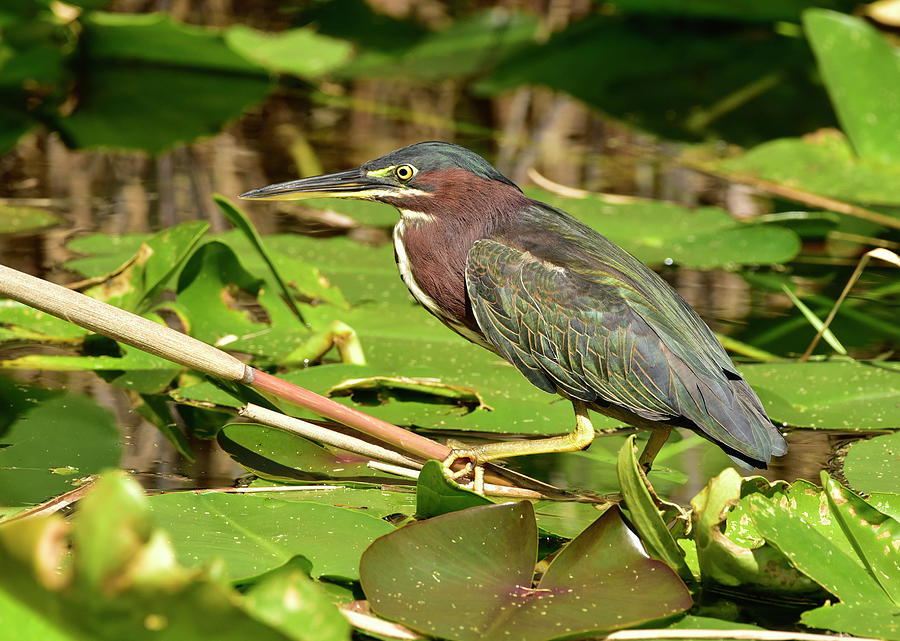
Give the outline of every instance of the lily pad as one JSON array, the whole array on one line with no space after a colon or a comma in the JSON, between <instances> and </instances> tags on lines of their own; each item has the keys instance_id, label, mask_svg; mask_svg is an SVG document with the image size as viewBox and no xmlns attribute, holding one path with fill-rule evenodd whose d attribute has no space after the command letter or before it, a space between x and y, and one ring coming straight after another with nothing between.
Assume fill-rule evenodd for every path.
<instances>
[{"instance_id":1,"label":"lily pad","mask_svg":"<svg viewBox=\"0 0 900 641\"><path fill-rule=\"evenodd\" d=\"M857 157L847 139L838 131L826 131L802 138L787 138L770 141L753 148L741 156L717 163L714 167L728 173L747 174L770 181L822 195L853 202L888 205L900 205L900 168L897 164Z\"/></svg>"},{"instance_id":2,"label":"lily pad","mask_svg":"<svg viewBox=\"0 0 900 641\"><path fill-rule=\"evenodd\" d=\"M323 75L345 63L352 55L353 47L349 42L318 34L313 29L306 27L288 30L275 34L263 32L241 25L233 25L225 33L225 41L228 46L245 58L275 73L285 73L308 79Z\"/></svg>"},{"instance_id":3,"label":"lily pad","mask_svg":"<svg viewBox=\"0 0 900 641\"><path fill-rule=\"evenodd\" d=\"M171 493L149 498L156 523L167 530L171 536L179 562L189 567L202 566L218 558L224 562L235 582L245 581L284 564L294 556L303 555L312 563L312 574L316 577L324 575L349 579L358 579L358 561L363 549L377 537L393 530L392 526L381 520L356 511L312 503L282 501L253 495L234 495L211 492L207 493Z\"/></svg>"},{"instance_id":4,"label":"lily pad","mask_svg":"<svg viewBox=\"0 0 900 641\"><path fill-rule=\"evenodd\" d=\"M217 437L220 446L239 463L261 477L281 482L314 481L337 479L353 479L374 482L378 473L366 467L367 459L345 452L335 453L311 441L286 432L262 425L250 423L231 423L222 428Z\"/></svg>"},{"instance_id":5,"label":"lily pad","mask_svg":"<svg viewBox=\"0 0 900 641\"><path fill-rule=\"evenodd\" d=\"M537 549L537 530L531 503L523 502L469 508L409 525L375 541L363 555L360 570L363 590L376 613L430 635L461 641L506 637L534 641L630 626L676 614L691 606L690 595L682 582L665 564L647 558L635 536L627 528L616 509L609 509L555 558L536 586L532 587Z\"/></svg>"},{"instance_id":6,"label":"lily pad","mask_svg":"<svg viewBox=\"0 0 900 641\"><path fill-rule=\"evenodd\" d=\"M7 425L0 424L0 504L13 506L37 503L73 489L83 477L98 473L105 468L118 466L121 455L121 435L110 412L84 396L42 389L3 378L0 382L0 397L6 410Z\"/></svg>"},{"instance_id":7,"label":"lily pad","mask_svg":"<svg viewBox=\"0 0 900 641\"><path fill-rule=\"evenodd\" d=\"M900 428L900 371L890 363L851 361L834 361L830 362L785 363L744 366L740 368L742 374L758 394L772 419L785 425L822 429L858 430Z\"/></svg>"},{"instance_id":8,"label":"lily pad","mask_svg":"<svg viewBox=\"0 0 900 641\"><path fill-rule=\"evenodd\" d=\"M844 472L848 481L858 491L866 493L900 493L900 431L858 442L852 445L844 462Z\"/></svg>"},{"instance_id":9,"label":"lily pad","mask_svg":"<svg viewBox=\"0 0 900 641\"><path fill-rule=\"evenodd\" d=\"M57 224L62 221L57 215L43 209L28 207L17 207L5 205L0 205L0 234L30 232L40 230Z\"/></svg>"},{"instance_id":10,"label":"lily pad","mask_svg":"<svg viewBox=\"0 0 900 641\"><path fill-rule=\"evenodd\" d=\"M800 246L799 238L794 232L782 227L741 223L722 209L707 207L691 210L670 203L650 201L627 204L610 204L597 197L567 198L541 190L529 189L527 193L532 197L564 210L586 223L646 263L658 265L678 265L703 269L753 264L776 264L789 261L798 253Z\"/></svg>"}]
</instances>

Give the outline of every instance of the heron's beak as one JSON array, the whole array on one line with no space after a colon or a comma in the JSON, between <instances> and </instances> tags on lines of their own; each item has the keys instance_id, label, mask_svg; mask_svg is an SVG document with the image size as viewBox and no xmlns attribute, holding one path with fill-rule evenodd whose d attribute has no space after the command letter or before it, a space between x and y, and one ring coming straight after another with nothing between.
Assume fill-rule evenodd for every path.
<instances>
[{"instance_id":1,"label":"heron's beak","mask_svg":"<svg viewBox=\"0 0 900 641\"><path fill-rule=\"evenodd\" d=\"M396 193L398 188L383 178L366 174L361 168L310 177L271 185L249 191L240 195L241 199L270 200L300 200L318 198L342 198L367 199Z\"/></svg>"}]
</instances>

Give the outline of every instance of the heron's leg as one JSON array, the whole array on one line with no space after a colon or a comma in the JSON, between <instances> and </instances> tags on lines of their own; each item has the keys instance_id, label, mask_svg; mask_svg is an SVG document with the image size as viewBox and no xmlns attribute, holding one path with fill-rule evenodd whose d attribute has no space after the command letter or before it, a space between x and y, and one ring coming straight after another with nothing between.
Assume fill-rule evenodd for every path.
<instances>
[{"instance_id":1,"label":"heron's leg","mask_svg":"<svg viewBox=\"0 0 900 641\"><path fill-rule=\"evenodd\" d=\"M578 451L587 448L594 439L595 432L589 417L587 405L583 401L572 400L575 412L576 426L573 432L560 436L534 440L493 443L467 448L454 448L450 455L443 464L446 474L452 478L459 478L462 474L450 472L453 463L460 459L467 459L474 465L476 483L474 488L476 492L483 493L483 464L494 460L532 454ZM468 466L466 471L472 468Z\"/></svg>"},{"instance_id":2,"label":"heron's leg","mask_svg":"<svg viewBox=\"0 0 900 641\"><path fill-rule=\"evenodd\" d=\"M651 470L653 461L667 440L671 432L671 427L665 426L651 429L651 435L640 456L639 463L643 468L646 473Z\"/></svg>"}]
</instances>

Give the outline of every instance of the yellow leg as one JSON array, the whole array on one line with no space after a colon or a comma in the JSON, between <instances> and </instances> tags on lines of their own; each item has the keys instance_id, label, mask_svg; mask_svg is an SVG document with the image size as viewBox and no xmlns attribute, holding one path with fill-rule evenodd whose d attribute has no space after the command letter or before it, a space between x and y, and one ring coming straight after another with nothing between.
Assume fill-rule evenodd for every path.
<instances>
[{"instance_id":1,"label":"yellow leg","mask_svg":"<svg viewBox=\"0 0 900 641\"><path fill-rule=\"evenodd\" d=\"M483 495L483 464L494 460L532 454L578 451L587 448L594 439L595 432L589 418L587 405L583 401L572 400L575 412L576 426L575 431L561 436L529 441L513 441L487 444L475 447L454 449L443 464L446 474L452 478L457 478L468 472L474 465L474 475L473 490ZM465 470L455 473L451 472L452 465L459 459L467 459L472 463Z\"/></svg>"},{"instance_id":2,"label":"yellow leg","mask_svg":"<svg viewBox=\"0 0 900 641\"><path fill-rule=\"evenodd\" d=\"M653 461L667 440L671 431L671 427L660 426L651 430L651 435L640 456L639 463L647 473L651 470Z\"/></svg>"}]
</instances>

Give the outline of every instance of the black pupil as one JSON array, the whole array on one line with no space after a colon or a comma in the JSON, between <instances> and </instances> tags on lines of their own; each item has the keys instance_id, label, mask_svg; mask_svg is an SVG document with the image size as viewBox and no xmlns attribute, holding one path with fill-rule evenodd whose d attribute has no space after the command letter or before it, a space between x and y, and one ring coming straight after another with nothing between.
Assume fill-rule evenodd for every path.
<instances>
[{"instance_id":1,"label":"black pupil","mask_svg":"<svg viewBox=\"0 0 900 641\"><path fill-rule=\"evenodd\" d=\"M411 172L409 168L405 166L403 166L398 169L398 176L403 179L404 179L408 178L411 174Z\"/></svg>"}]
</instances>

